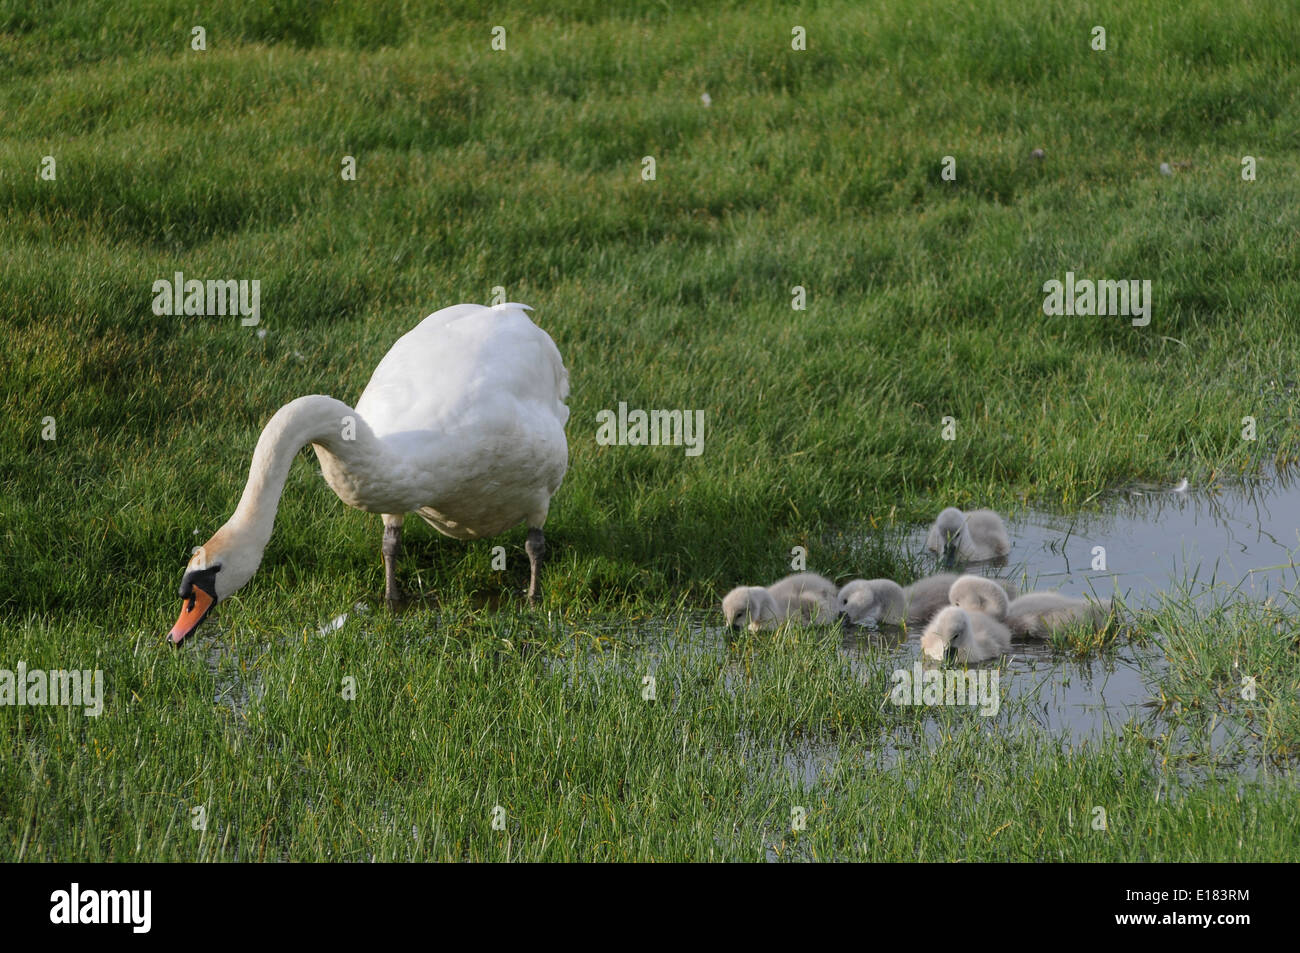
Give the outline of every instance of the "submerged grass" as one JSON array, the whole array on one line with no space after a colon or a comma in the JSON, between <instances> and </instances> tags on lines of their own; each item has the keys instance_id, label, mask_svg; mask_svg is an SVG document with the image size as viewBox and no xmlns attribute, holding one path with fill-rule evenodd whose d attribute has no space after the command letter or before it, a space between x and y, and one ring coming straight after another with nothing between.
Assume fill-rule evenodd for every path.
<instances>
[{"instance_id":1,"label":"submerged grass","mask_svg":"<svg viewBox=\"0 0 1300 953\"><path fill-rule=\"evenodd\" d=\"M427 614L355 616L325 635L283 618L260 639L227 631L215 634L221 657L166 651L152 639L114 640L93 629L61 642L39 623L21 626L8 648L33 667L56 668L70 652L112 673L105 713L99 719L57 708L16 708L3 723L6 748L22 753L0 765L8 850L15 858L383 860L432 859L684 859L1257 860L1293 857L1300 838L1291 819L1298 737L1293 700L1300 676L1294 645L1258 638L1263 620L1241 621L1240 671L1258 672L1259 698L1240 702L1228 660L1240 647L1223 648L1203 630L1156 635L1169 660L1152 691L1168 708L1100 738L1071 744L1032 728L1030 696L1008 701L993 719L964 707L898 707L887 702L898 657L891 649L849 660L837 631L794 629L732 642L688 615L613 639L601 623L572 625L514 610L482 611L462 603L442 610L435 627ZM1208 718L1228 719L1241 730L1224 741L1205 728ZM207 830L194 830L192 811L202 806ZM1105 810L1106 828L1093 828L1097 806ZM492 828L498 806L506 828ZM796 807L806 826L792 830Z\"/></svg>"},{"instance_id":2,"label":"submerged grass","mask_svg":"<svg viewBox=\"0 0 1300 953\"><path fill-rule=\"evenodd\" d=\"M491 52L489 25L474 4L232 3L202 15L208 51L191 51L192 8L176 2L0 2L0 323L0 667L103 668L110 696L100 719L54 707L0 710L0 856L25 859L1277 859L1295 856L1296 655L1291 618L1243 609L1208 615L1177 606L1133 629L1168 654L1160 680L1168 737L1127 730L1077 749L1004 716L993 725L957 712L882 708L885 668L862 678L827 636L803 632L728 648L683 620L735 583L781 576L796 545L828 575L904 577L916 569L894 534L948 505L1072 507L1126 481L1243 472L1297 458L1300 169L1295 50L1286 5L1194 2L1097 7L934 0L876 10L853 4L510 4L505 53ZM436 307L488 299L494 286L533 306L572 372L571 471L551 510L545 612L521 612L522 531L468 545L408 530L401 573L427 600L399 619L377 612L321 635L318 626L382 589L377 519L341 507L307 455L292 471L262 571L218 616L194 652L162 647L184 559L234 508L259 428L284 401L314 391L353 401L389 344ZM153 316L151 283L175 273L262 281L262 324ZM618 405L705 410L705 453L595 445L596 413ZM1041 285L1065 275L1152 280L1152 322L1043 316ZM1214 717L1246 726L1259 776L1192 770L1223 738ZM658 700L641 700L648 659L625 620L669 619L655 648ZM824 740L838 757L811 781L784 770L785 758ZM1232 699L1241 673L1257 673L1257 700ZM1093 24L1107 25L1108 51L1088 48ZM1242 155L1258 157L1258 181L1241 180ZM509 548L506 572L491 570L491 546ZM343 155L357 157L356 182L339 178ZM807 830L791 832L791 807L807 808ZM794 24L807 28L808 50L790 50ZM1109 831L1092 830L1092 807L1107 808ZM957 181L940 177L943 156L957 159ZM1073 651L1109 652L1109 636Z\"/></svg>"}]
</instances>

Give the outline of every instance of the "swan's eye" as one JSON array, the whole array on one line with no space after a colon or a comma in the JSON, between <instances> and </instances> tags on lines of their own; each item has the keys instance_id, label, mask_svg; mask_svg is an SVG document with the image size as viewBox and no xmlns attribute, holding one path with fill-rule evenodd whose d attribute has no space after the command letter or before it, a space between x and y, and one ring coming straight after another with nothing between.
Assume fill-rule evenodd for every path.
<instances>
[{"instance_id":1,"label":"swan's eye","mask_svg":"<svg viewBox=\"0 0 1300 953\"><path fill-rule=\"evenodd\" d=\"M179 592L180 598L189 602L189 608L193 608L194 592L196 584L210 595L215 595L215 575L223 567L220 562L204 569L187 571L183 577Z\"/></svg>"}]
</instances>

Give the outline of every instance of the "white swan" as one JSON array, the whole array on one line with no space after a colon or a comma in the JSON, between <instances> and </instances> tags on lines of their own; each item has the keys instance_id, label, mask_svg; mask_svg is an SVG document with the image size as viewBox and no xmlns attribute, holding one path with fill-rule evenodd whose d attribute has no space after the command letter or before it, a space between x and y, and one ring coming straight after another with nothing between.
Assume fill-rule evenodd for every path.
<instances>
[{"instance_id":1,"label":"white swan","mask_svg":"<svg viewBox=\"0 0 1300 953\"><path fill-rule=\"evenodd\" d=\"M928 533L926 547L929 551L942 555L950 562L955 558L971 561L997 559L1007 556L1010 551L1010 541L1001 517L995 511L984 509L964 513L957 508L949 507L941 511Z\"/></svg>"},{"instance_id":2,"label":"white swan","mask_svg":"<svg viewBox=\"0 0 1300 953\"><path fill-rule=\"evenodd\" d=\"M834 619L837 589L830 581L814 573L800 573L786 577L769 587L736 587L724 597L722 607L726 624L732 628L740 628L748 618L748 629L753 632L777 626L788 619L796 618L804 623L825 623Z\"/></svg>"},{"instance_id":3,"label":"white swan","mask_svg":"<svg viewBox=\"0 0 1300 953\"><path fill-rule=\"evenodd\" d=\"M1029 593L1014 600L1009 605L1005 622L1015 635L1036 638L1047 638L1056 630L1080 623L1087 623L1099 628L1104 625L1112 610L1111 601L1101 603L1091 600L1066 596L1054 591Z\"/></svg>"},{"instance_id":4,"label":"white swan","mask_svg":"<svg viewBox=\"0 0 1300 953\"><path fill-rule=\"evenodd\" d=\"M838 614L841 620L848 624L861 626L873 624L900 625L906 617L904 592L901 586L891 580L883 579L853 580L840 589L837 599Z\"/></svg>"},{"instance_id":5,"label":"white swan","mask_svg":"<svg viewBox=\"0 0 1300 953\"><path fill-rule=\"evenodd\" d=\"M530 601L540 598L539 564L546 548L542 530L550 502L567 469L568 375L554 342L524 314L528 306L459 304L433 313L395 343L376 368L355 408L325 395L303 396L281 407L264 428L255 449L246 486L233 516L193 555L181 582L182 613L168 636L175 645L191 634L213 606L243 587L256 572L272 532L277 506L294 456L306 443L314 446L326 482L346 505L382 515L386 594L391 605L399 598L395 572L404 515L412 510L445 535L464 540L495 535L525 521L529 528L525 549L531 562Z\"/></svg>"},{"instance_id":6,"label":"white swan","mask_svg":"<svg viewBox=\"0 0 1300 953\"><path fill-rule=\"evenodd\" d=\"M960 577L953 583L949 591L948 598L950 604L966 610L979 612L999 620L1005 620L1010 602L1006 590L999 582L979 575L968 574Z\"/></svg>"},{"instance_id":7,"label":"white swan","mask_svg":"<svg viewBox=\"0 0 1300 953\"><path fill-rule=\"evenodd\" d=\"M983 661L1004 655L1009 651L1011 634L1007 627L997 620L981 612L967 611L957 606L949 606L938 613L925 628L921 641L922 652L927 657L938 660L951 650L959 663L971 663Z\"/></svg>"}]
</instances>

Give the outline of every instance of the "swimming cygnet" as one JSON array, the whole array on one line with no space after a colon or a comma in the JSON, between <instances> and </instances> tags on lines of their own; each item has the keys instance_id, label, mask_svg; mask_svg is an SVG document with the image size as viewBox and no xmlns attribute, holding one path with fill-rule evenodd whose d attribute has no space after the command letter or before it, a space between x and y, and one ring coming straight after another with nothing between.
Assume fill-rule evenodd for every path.
<instances>
[{"instance_id":1,"label":"swimming cygnet","mask_svg":"<svg viewBox=\"0 0 1300 953\"><path fill-rule=\"evenodd\" d=\"M915 581L903 589L906 611L906 617L908 625L923 625L928 622L943 608L949 604L948 600L949 590L959 577L952 573L941 573Z\"/></svg>"},{"instance_id":2,"label":"swimming cygnet","mask_svg":"<svg viewBox=\"0 0 1300 953\"><path fill-rule=\"evenodd\" d=\"M941 511L927 535L926 549L941 555L950 562L955 558L971 561L980 561L1006 557L1010 551L1010 541L1001 517L995 511L984 509L964 513L957 508L949 507Z\"/></svg>"},{"instance_id":3,"label":"swimming cygnet","mask_svg":"<svg viewBox=\"0 0 1300 953\"><path fill-rule=\"evenodd\" d=\"M998 657L1009 652L1011 634L1007 627L997 620L980 612L969 612L959 607L949 606L938 613L925 629L921 641L922 654L933 659L941 659L951 650L959 663L974 663Z\"/></svg>"},{"instance_id":4,"label":"swimming cygnet","mask_svg":"<svg viewBox=\"0 0 1300 953\"><path fill-rule=\"evenodd\" d=\"M979 575L969 574L960 577L952 584L948 596L949 603L969 611L981 612L998 620L1005 620L1010 602L1006 590L999 582Z\"/></svg>"},{"instance_id":5,"label":"swimming cygnet","mask_svg":"<svg viewBox=\"0 0 1300 953\"><path fill-rule=\"evenodd\" d=\"M1046 639L1056 630L1075 624L1086 622L1100 628L1104 624L1112 609L1110 599L1103 603L1091 600L1066 596L1054 591L1029 593L1011 601L1007 610L1006 623L1014 635Z\"/></svg>"},{"instance_id":6,"label":"swimming cygnet","mask_svg":"<svg viewBox=\"0 0 1300 953\"><path fill-rule=\"evenodd\" d=\"M839 618L845 623L858 626L873 624L898 625L903 622L905 615L905 600L903 588L891 580L890 579L853 580L839 590L837 605Z\"/></svg>"},{"instance_id":7,"label":"swimming cygnet","mask_svg":"<svg viewBox=\"0 0 1300 953\"><path fill-rule=\"evenodd\" d=\"M722 599L722 608L726 625L734 630L745 626L755 632L767 625L774 625L779 622L776 604L765 587L756 586L741 586L733 589Z\"/></svg>"},{"instance_id":8,"label":"swimming cygnet","mask_svg":"<svg viewBox=\"0 0 1300 953\"><path fill-rule=\"evenodd\" d=\"M814 573L800 573L785 578L768 587L739 587L729 592L723 600L723 613L728 626L738 628L747 623L750 632L775 627L788 619L795 618L805 623L828 623L835 618L838 593L834 583Z\"/></svg>"}]
</instances>

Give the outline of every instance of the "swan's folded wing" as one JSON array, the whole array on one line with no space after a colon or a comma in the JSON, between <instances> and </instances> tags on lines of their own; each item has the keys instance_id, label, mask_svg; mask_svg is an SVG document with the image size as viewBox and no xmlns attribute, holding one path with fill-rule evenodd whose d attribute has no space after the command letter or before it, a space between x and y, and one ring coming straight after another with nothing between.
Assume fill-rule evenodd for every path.
<instances>
[{"instance_id":1,"label":"swan's folded wing","mask_svg":"<svg viewBox=\"0 0 1300 953\"><path fill-rule=\"evenodd\" d=\"M529 416L533 405L547 414L563 428L568 419L568 375L554 342L526 316L522 306L459 305L434 313L397 341L377 366L356 408L379 437L390 433L472 426L492 427L493 416Z\"/></svg>"}]
</instances>

